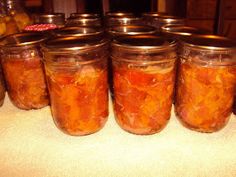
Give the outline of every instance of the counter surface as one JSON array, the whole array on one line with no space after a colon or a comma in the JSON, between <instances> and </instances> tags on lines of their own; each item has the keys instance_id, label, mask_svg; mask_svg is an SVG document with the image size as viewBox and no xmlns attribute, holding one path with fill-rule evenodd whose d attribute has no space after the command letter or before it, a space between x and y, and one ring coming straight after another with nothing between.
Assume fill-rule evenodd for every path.
<instances>
[{"instance_id":1,"label":"counter surface","mask_svg":"<svg viewBox=\"0 0 236 177\"><path fill-rule=\"evenodd\" d=\"M170 121L164 130L159 133L149 136L141 136L130 134L122 130L115 122L113 112L110 105L110 114L108 122L102 130L92 135L81 137L74 137L66 135L57 129L54 124L51 116L49 107L38 110L26 111L20 110L13 106L7 97L4 104L0 109L0 177L26 177L30 176L35 177L89 177L104 176L108 177L112 176L117 177L152 177L162 176L167 177L171 176L192 177L194 176L199 177L211 176L218 177L236 176L236 116L232 115L229 123L224 129L216 133L206 134L195 132L187 129L182 126L175 117L173 111Z\"/></svg>"}]
</instances>

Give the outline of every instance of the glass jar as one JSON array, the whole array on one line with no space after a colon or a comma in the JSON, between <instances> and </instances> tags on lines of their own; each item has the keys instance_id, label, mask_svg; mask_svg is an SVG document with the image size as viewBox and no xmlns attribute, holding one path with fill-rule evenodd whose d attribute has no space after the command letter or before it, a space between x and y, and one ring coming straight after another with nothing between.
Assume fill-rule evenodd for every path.
<instances>
[{"instance_id":1,"label":"glass jar","mask_svg":"<svg viewBox=\"0 0 236 177\"><path fill-rule=\"evenodd\" d=\"M6 0L7 16L8 14L8 16L6 20L7 22L9 19L9 23L11 23L11 27L14 28L15 28L14 25L15 25L12 20L13 19L17 26L18 31L23 31L26 26L32 24L32 21L29 16L25 11L23 7L22 2L21 0ZM13 33L9 33L7 34L11 34Z\"/></svg>"},{"instance_id":2,"label":"glass jar","mask_svg":"<svg viewBox=\"0 0 236 177\"><path fill-rule=\"evenodd\" d=\"M76 17L72 18L68 18L65 26L69 27L73 26L71 27L75 26L79 27L80 26L95 27L101 27L102 25L101 18L99 17L89 18L85 18Z\"/></svg>"},{"instance_id":3,"label":"glass jar","mask_svg":"<svg viewBox=\"0 0 236 177\"><path fill-rule=\"evenodd\" d=\"M150 34L154 34L158 31L153 27L151 26L135 25L123 25L121 26L114 26L107 29L108 35L111 37L109 38L113 38L126 35L132 36L135 35L141 35Z\"/></svg>"},{"instance_id":4,"label":"glass jar","mask_svg":"<svg viewBox=\"0 0 236 177\"><path fill-rule=\"evenodd\" d=\"M102 28L98 27L65 27L63 28L54 30L52 33L54 36L61 37L77 36L78 37L83 36L92 37L96 37L103 36L104 34L104 30Z\"/></svg>"},{"instance_id":5,"label":"glass jar","mask_svg":"<svg viewBox=\"0 0 236 177\"><path fill-rule=\"evenodd\" d=\"M32 109L36 109L41 108L47 106L49 102L46 85L44 73L42 62L41 63L42 57L39 48L40 43L45 40L45 37L39 34L31 33L20 33L7 36L1 41L2 45L3 43L1 56L2 60L2 65L7 86L9 96L13 104L19 108L27 110Z\"/></svg>"},{"instance_id":6,"label":"glass jar","mask_svg":"<svg viewBox=\"0 0 236 177\"><path fill-rule=\"evenodd\" d=\"M214 132L223 128L227 123L232 111L233 99L236 81L236 48L234 43L227 38L211 35L193 35L183 39L181 52L180 55L180 63L178 76L177 93L175 108L176 114L183 125L192 130L203 132Z\"/></svg>"},{"instance_id":7,"label":"glass jar","mask_svg":"<svg viewBox=\"0 0 236 177\"><path fill-rule=\"evenodd\" d=\"M107 71L107 61L108 53L106 40L99 38L77 37L58 37L49 40L43 45L44 61L47 80L50 96L52 116L57 127L65 133L71 135L86 135L94 133L100 130L104 126L108 116L108 94Z\"/></svg>"},{"instance_id":8,"label":"glass jar","mask_svg":"<svg viewBox=\"0 0 236 177\"><path fill-rule=\"evenodd\" d=\"M0 64L0 106L2 106L4 101L5 95L5 90L6 92L5 87L4 79L2 71L1 62Z\"/></svg>"},{"instance_id":9,"label":"glass jar","mask_svg":"<svg viewBox=\"0 0 236 177\"><path fill-rule=\"evenodd\" d=\"M113 71L114 93L114 111L117 123L125 130L131 133L142 135L154 134L162 130L166 125L170 117L171 111L173 91L175 80L175 64L176 58L175 45L176 45L174 41L168 41L163 38L152 35L141 35L139 36L127 36L118 38L112 42L112 55Z\"/></svg>"},{"instance_id":10,"label":"glass jar","mask_svg":"<svg viewBox=\"0 0 236 177\"><path fill-rule=\"evenodd\" d=\"M0 37L15 33L19 32L17 25L13 17L12 16L8 16L6 10L6 2L4 1L0 1Z\"/></svg>"},{"instance_id":11,"label":"glass jar","mask_svg":"<svg viewBox=\"0 0 236 177\"><path fill-rule=\"evenodd\" d=\"M43 14L35 15L34 18L34 24L52 24L56 26L56 28L60 28L64 27L65 23L65 14L63 13L51 13L49 14Z\"/></svg>"},{"instance_id":12,"label":"glass jar","mask_svg":"<svg viewBox=\"0 0 236 177\"><path fill-rule=\"evenodd\" d=\"M106 28L110 26L113 26L111 25L110 24L110 19L114 19L112 20L113 22L116 18L120 19L118 18L135 18L134 14L133 13L123 12L107 12L104 18L104 24Z\"/></svg>"}]
</instances>

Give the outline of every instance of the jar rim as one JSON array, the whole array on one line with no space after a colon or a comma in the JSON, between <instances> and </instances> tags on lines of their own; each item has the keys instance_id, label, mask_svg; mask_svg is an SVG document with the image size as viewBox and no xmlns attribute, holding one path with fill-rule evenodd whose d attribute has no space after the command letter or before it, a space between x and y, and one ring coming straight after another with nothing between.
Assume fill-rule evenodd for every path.
<instances>
[{"instance_id":1,"label":"jar rim","mask_svg":"<svg viewBox=\"0 0 236 177\"><path fill-rule=\"evenodd\" d=\"M83 36L77 37L79 36L70 36L68 37L55 37L47 40L40 46L42 46L42 50L45 51L52 53L56 53L73 52L81 52L89 50L93 50L100 47L105 46L108 44L108 39L103 38L103 36L93 37Z\"/></svg>"},{"instance_id":2,"label":"jar rim","mask_svg":"<svg viewBox=\"0 0 236 177\"><path fill-rule=\"evenodd\" d=\"M108 28L108 33L115 35L134 35L155 34L157 31L155 27L144 25L120 25L116 26L112 26Z\"/></svg>"},{"instance_id":3,"label":"jar rim","mask_svg":"<svg viewBox=\"0 0 236 177\"><path fill-rule=\"evenodd\" d=\"M46 40L47 38L46 36L41 33L27 32L22 32L24 33L19 33L13 34L3 37L0 41L0 46L4 47L2 48L9 47L20 47L25 46L38 44Z\"/></svg>"},{"instance_id":4,"label":"jar rim","mask_svg":"<svg viewBox=\"0 0 236 177\"><path fill-rule=\"evenodd\" d=\"M65 27L52 31L53 35L60 37L76 36L80 37L78 36L96 36L104 34L104 30L100 27L93 27L81 26L79 27Z\"/></svg>"},{"instance_id":5,"label":"jar rim","mask_svg":"<svg viewBox=\"0 0 236 177\"><path fill-rule=\"evenodd\" d=\"M194 35L183 37L180 42L183 47L188 47L192 49L201 50L226 51L232 51L230 50L236 51L236 42L226 37L214 35L192 34Z\"/></svg>"},{"instance_id":6,"label":"jar rim","mask_svg":"<svg viewBox=\"0 0 236 177\"><path fill-rule=\"evenodd\" d=\"M151 35L138 35L134 36L127 36L121 37L117 39L113 40L113 41L111 44L112 48L115 49L121 49L129 51L140 52L147 52L145 53L151 52L149 53L156 52L160 52L176 48L176 41L171 39L164 38L159 36Z\"/></svg>"}]
</instances>

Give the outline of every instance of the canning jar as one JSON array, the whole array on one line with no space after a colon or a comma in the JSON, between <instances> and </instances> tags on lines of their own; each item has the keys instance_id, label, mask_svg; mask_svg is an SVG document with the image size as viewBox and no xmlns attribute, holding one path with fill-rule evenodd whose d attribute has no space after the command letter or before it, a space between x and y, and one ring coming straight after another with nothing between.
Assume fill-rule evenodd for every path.
<instances>
[{"instance_id":1,"label":"canning jar","mask_svg":"<svg viewBox=\"0 0 236 177\"><path fill-rule=\"evenodd\" d=\"M176 57L175 46L175 42L166 40L164 38L151 35L142 35L138 36L127 36L118 38L112 42L112 55L113 71L114 93L114 111L117 123L125 130L131 133L143 135L153 134L162 130L166 125L170 117L171 111L173 91L175 80L175 63Z\"/></svg>"},{"instance_id":2,"label":"canning jar","mask_svg":"<svg viewBox=\"0 0 236 177\"><path fill-rule=\"evenodd\" d=\"M76 26L80 26L95 27L101 27L102 25L101 19L100 17L86 18L75 17L71 18L68 18L65 26L69 27L73 26L71 27Z\"/></svg>"},{"instance_id":3,"label":"canning jar","mask_svg":"<svg viewBox=\"0 0 236 177\"><path fill-rule=\"evenodd\" d=\"M44 13L46 14L39 14L34 16L34 24L53 24L58 28L64 27L65 23L65 14L63 13L48 13L50 14Z\"/></svg>"},{"instance_id":4,"label":"canning jar","mask_svg":"<svg viewBox=\"0 0 236 177\"><path fill-rule=\"evenodd\" d=\"M211 35L192 35L183 39L180 56L180 63L178 76L177 93L175 108L176 114L183 125L190 129L202 132L214 132L223 128L227 123L232 110L233 99L236 81L236 48L234 43L227 38Z\"/></svg>"},{"instance_id":5,"label":"canning jar","mask_svg":"<svg viewBox=\"0 0 236 177\"><path fill-rule=\"evenodd\" d=\"M113 26L111 25L110 24L110 19L114 19L111 21L113 21L118 18L118 19L123 18L135 18L134 14L133 13L125 12L107 12L104 17L104 24L106 28L110 26Z\"/></svg>"},{"instance_id":6,"label":"canning jar","mask_svg":"<svg viewBox=\"0 0 236 177\"><path fill-rule=\"evenodd\" d=\"M76 37L57 37L47 41L43 46L45 68L51 103L51 110L54 121L57 127L65 133L72 135L86 135L94 133L101 129L107 120L108 114L108 94L107 71L107 41L100 38Z\"/></svg>"},{"instance_id":7,"label":"canning jar","mask_svg":"<svg viewBox=\"0 0 236 177\"><path fill-rule=\"evenodd\" d=\"M104 30L102 28L98 27L86 27L80 26L82 27L66 27L59 29L54 30L52 33L54 36L61 37L67 37L72 36L77 37L75 36L79 37L83 36L92 37L96 37L103 36L104 34Z\"/></svg>"},{"instance_id":8,"label":"canning jar","mask_svg":"<svg viewBox=\"0 0 236 177\"><path fill-rule=\"evenodd\" d=\"M0 65L0 106L2 106L4 101L5 95L5 87L3 75L2 71L1 62Z\"/></svg>"},{"instance_id":9,"label":"canning jar","mask_svg":"<svg viewBox=\"0 0 236 177\"><path fill-rule=\"evenodd\" d=\"M40 43L45 40L45 37L39 34L31 33L19 33L11 35L5 37L1 42L3 44L2 49L1 55L2 61L2 65L7 86L8 92L10 99L14 105L21 109L29 110L30 109L36 109L44 107L48 105L49 101L47 91L43 66L41 62L42 58L39 48Z\"/></svg>"},{"instance_id":10,"label":"canning jar","mask_svg":"<svg viewBox=\"0 0 236 177\"><path fill-rule=\"evenodd\" d=\"M6 21L10 23L12 28L15 28L15 23L17 27L17 31L21 32L26 26L32 24L32 21L29 16L24 9L22 3L24 3L20 0L6 0L6 6L7 16ZM13 33L9 33L7 34L11 34ZM16 29L12 30L15 31L15 30Z\"/></svg>"}]
</instances>

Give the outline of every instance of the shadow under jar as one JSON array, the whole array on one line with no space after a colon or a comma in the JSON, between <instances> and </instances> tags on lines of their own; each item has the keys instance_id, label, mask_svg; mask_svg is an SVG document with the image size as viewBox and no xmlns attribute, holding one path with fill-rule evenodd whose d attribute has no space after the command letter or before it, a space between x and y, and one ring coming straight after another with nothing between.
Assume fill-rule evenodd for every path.
<instances>
[{"instance_id":1,"label":"shadow under jar","mask_svg":"<svg viewBox=\"0 0 236 177\"><path fill-rule=\"evenodd\" d=\"M56 37L44 43L43 48L44 59L46 75L49 90L51 105L52 116L57 127L65 133L71 135L75 136L92 134L100 130L104 126L108 116L108 94L107 71L107 41L103 39L83 37Z\"/></svg>"},{"instance_id":2,"label":"shadow under jar","mask_svg":"<svg viewBox=\"0 0 236 177\"><path fill-rule=\"evenodd\" d=\"M21 33L10 35L5 37L1 42L3 44L1 56L2 60L2 65L3 69L9 96L12 103L18 108L27 110L32 109L38 109L47 106L49 102L45 79L44 70L43 71L42 56L40 50L40 43L45 40L45 37L39 34L31 33Z\"/></svg>"},{"instance_id":3,"label":"shadow under jar","mask_svg":"<svg viewBox=\"0 0 236 177\"><path fill-rule=\"evenodd\" d=\"M174 41L168 41L163 38L151 35L142 35L138 36L132 36L120 37L112 42L112 55L114 91L114 103L113 103L116 120L120 127L131 133L142 135L147 135L156 133L162 130L166 125L170 117L171 111L173 91L175 80L175 68L176 56L175 47L176 45Z\"/></svg>"},{"instance_id":4,"label":"shadow under jar","mask_svg":"<svg viewBox=\"0 0 236 177\"><path fill-rule=\"evenodd\" d=\"M201 132L214 132L223 128L228 122L232 109L233 99L236 81L236 49L235 43L226 38L212 35L193 35L190 37L186 37L182 42L182 46L180 54L180 63L178 76L177 93L175 108L176 114L183 125L189 129Z\"/></svg>"}]
</instances>

